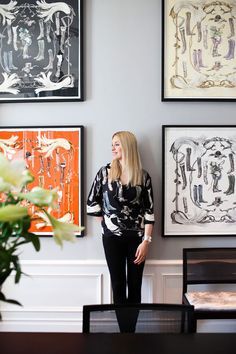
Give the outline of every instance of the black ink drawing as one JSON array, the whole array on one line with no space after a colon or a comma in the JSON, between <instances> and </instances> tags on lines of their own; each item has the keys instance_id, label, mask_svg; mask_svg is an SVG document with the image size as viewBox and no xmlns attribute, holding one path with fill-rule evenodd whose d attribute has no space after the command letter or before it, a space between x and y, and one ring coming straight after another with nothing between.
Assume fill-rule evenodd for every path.
<instances>
[{"instance_id":1,"label":"black ink drawing","mask_svg":"<svg viewBox=\"0 0 236 354\"><path fill-rule=\"evenodd\" d=\"M22 1L24 0L0 0L0 101L35 99L33 100L78 99L82 99L81 84L81 30L80 23L81 19L80 6L80 1L72 0L63 2L59 2L40 0Z\"/></svg>"},{"instance_id":2,"label":"black ink drawing","mask_svg":"<svg viewBox=\"0 0 236 354\"><path fill-rule=\"evenodd\" d=\"M164 45L165 49L165 98L175 98L220 99L218 98L231 99L236 98L235 90L236 86L235 44L236 38L236 1L200 1L196 2L191 0L163 0L163 4L165 9L165 41Z\"/></svg>"},{"instance_id":3,"label":"black ink drawing","mask_svg":"<svg viewBox=\"0 0 236 354\"><path fill-rule=\"evenodd\" d=\"M201 235L220 234L227 234L236 233L236 187L235 183L236 169L236 128L223 129L217 128L188 128L182 127L183 132L181 135L181 128L166 128L167 132L172 130L171 136L167 134L165 152L165 185L165 226L168 235L168 228L172 234L187 234L192 235L197 234Z\"/></svg>"}]
</instances>

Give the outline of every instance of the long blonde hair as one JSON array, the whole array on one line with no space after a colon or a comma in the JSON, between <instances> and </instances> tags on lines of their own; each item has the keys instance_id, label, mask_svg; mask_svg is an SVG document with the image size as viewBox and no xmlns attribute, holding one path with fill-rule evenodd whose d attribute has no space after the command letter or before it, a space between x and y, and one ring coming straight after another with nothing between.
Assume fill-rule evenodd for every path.
<instances>
[{"instance_id":1,"label":"long blonde hair","mask_svg":"<svg viewBox=\"0 0 236 354\"><path fill-rule=\"evenodd\" d=\"M113 134L112 139L116 136L120 141L122 149L122 153L124 158L125 166L128 177L128 183L132 186L138 185L142 184L142 166L140 157L138 149L138 146L136 138L134 134L128 131L120 131ZM109 175L109 179L112 181L116 180L120 178L122 173L122 167L118 159L114 159L111 164Z\"/></svg>"}]
</instances>

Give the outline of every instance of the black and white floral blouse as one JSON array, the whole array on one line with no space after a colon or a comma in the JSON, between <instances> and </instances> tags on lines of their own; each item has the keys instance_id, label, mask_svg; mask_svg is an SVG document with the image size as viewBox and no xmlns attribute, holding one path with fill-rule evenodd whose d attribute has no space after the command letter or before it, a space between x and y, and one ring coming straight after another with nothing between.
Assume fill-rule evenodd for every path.
<instances>
[{"instance_id":1,"label":"black and white floral blouse","mask_svg":"<svg viewBox=\"0 0 236 354\"><path fill-rule=\"evenodd\" d=\"M142 237L144 233L144 224L154 224L153 197L151 178L147 172L143 169L143 181L142 185L138 185L133 187L128 185L122 185L119 180L112 182L108 181L108 171L110 168L110 163L99 170L95 178L90 191L87 202L87 214L94 216L102 216L103 218L102 223L103 235L107 236L114 235L120 236L125 235Z\"/></svg>"}]
</instances>

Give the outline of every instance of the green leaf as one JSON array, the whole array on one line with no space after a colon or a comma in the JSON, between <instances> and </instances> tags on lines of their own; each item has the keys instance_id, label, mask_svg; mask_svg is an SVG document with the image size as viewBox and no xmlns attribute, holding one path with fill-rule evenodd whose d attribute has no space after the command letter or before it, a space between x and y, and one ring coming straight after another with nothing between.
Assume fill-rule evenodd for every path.
<instances>
[{"instance_id":1,"label":"green leaf","mask_svg":"<svg viewBox=\"0 0 236 354\"><path fill-rule=\"evenodd\" d=\"M1 231L2 230L1 236L4 240L5 239L9 238L12 234L12 229L9 224L8 222L4 222L2 225Z\"/></svg>"},{"instance_id":2,"label":"green leaf","mask_svg":"<svg viewBox=\"0 0 236 354\"><path fill-rule=\"evenodd\" d=\"M14 265L14 270L16 271L15 278L15 283L18 283L20 279L22 273L21 268L19 261L19 260L18 256L13 256L15 257L11 257L13 258L12 261Z\"/></svg>"},{"instance_id":3,"label":"green leaf","mask_svg":"<svg viewBox=\"0 0 236 354\"><path fill-rule=\"evenodd\" d=\"M22 232L23 228L23 221L21 220L19 220L12 223L12 228L14 232L16 235L17 236L19 235L20 236Z\"/></svg>"},{"instance_id":4,"label":"green leaf","mask_svg":"<svg viewBox=\"0 0 236 354\"><path fill-rule=\"evenodd\" d=\"M6 272L1 271L0 276L0 285L2 285L11 273L13 269L9 269L5 271Z\"/></svg>"},{"instance_id":5,"label":"green leaf","mask_svg":"<svg viewBox=\"0 0 236 354\"><path fill-rule=\"evenodd\" d=\"M11 299L7 299L3 293L1 291L0 293L0 301L1 301L17 305L22 306L21 303L18 302L18 301Z\"/></svg>"},{"instance_id":6,"label":"green leaf","mask_svg":"<svg viewBox=\"0 0 236 354\"><path fill-rule=\"evenodd\" d=\"M15 278L15 283L19 283L21 276L22 273L20 267L18 267L16 271Z\"/></svg>"},{"instance_id":7,"label":"green leaf","mask_svg":"<svg viewBox=\"0 0 236 354\"><path fill-rule=\"evenodd\" d=\"M27 216L23 218L22 221L23 223L22 228L23 232L27 232L29 229L31 225L31 220L30 216Z\"/></svg>"},{"instance_id":8,"label":"green leaf","mask_svg":"<svg viewBox=\"0 0 236 354\"><path fill-rule=\"evenodd\" d=\"M33 233L28 233L28 234L31 239L31 241L34 247L37 252L40 250L40 240L38 236L39 235L37 235Z\"/></svg>"}]
</instances>

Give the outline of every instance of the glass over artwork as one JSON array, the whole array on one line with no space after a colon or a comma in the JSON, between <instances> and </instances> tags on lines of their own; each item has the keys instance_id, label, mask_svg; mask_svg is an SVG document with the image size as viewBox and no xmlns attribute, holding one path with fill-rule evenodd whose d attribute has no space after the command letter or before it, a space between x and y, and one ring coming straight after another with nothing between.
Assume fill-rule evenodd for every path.
<instances>
[{"instance_id":1,"label":"glass over artwork","mask_svg":"<svg viewBox=\"0 0 236 354\"><path fill-rule=\"evenodd\" d=\"M236 1L206 1L184 0L163 0L163 91L162 100L236 100L236 67L235 63L236 53L235 49L236 33Z\"/></svg>"},{"instance_id":2,"label":"glass over artwork","mask_svg":"<svg viewBox=\"0 0 236 354\"><path fill-rule=\"evenodd\" d=\"M235 236L236 230L236 126L163 126L163 172L164 176L163 203L164 216L163 225L163 236Z\"/></svg>"},{"instance_id":3,"label":"glass over artwork","mask_svg":"<svg viewBox=\"0 0 236 354\"><path fill-rule=\"evenodd\" d=\"M83 128L82 126L65 126L59 127L55 126L49 127L0 127L0 150L10 161L25 160L27 169L34 175L34 181L26 186L25 193L37 186L50 190L57 190L58 207L54 210L48 209L48 213L61 221L68 223L74 223L78 225L83 225L83 207L82 203L83 191ZM52 229L47 219L43 214L37 214L32 205L31 213L35 215L35 220L32 224L31 231L43 235L48 235L52 234Z\"/></svg>"},{"instance_id":4,"label":"glass over artwork","mask_svg":"<svg viewBox=\"0 0 236 354\"><path fill-rule=\"evenodd\" d=\"M19 102L23 101L68 100L82 100L83 96L82 89L82 7L81 0L69 0L62 2L57 2L50 0L0 0L0 102L5 102L14 101Z\"/></svg>"}]
</instances>

